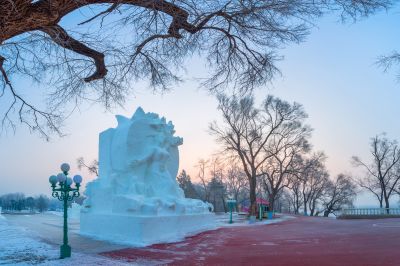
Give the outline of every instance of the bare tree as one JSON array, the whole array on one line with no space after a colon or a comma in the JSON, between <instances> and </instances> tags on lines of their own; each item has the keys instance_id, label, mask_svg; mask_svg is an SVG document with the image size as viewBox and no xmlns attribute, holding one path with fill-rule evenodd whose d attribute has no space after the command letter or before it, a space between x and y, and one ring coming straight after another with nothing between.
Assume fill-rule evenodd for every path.
<instances>
[{"instance_id":1,"label":"bare tree","mask_svg":"<svg viewBox=\"0 0 400 266\"><path fill-rule=\"evenodd\" d=\"M241 168L240 168L233 162L232 162L226 172L224 176L224 182L226 185L228 195L232 196L236 201L236 209L238 209L238 205L241 199L242 198L240 198L242 194L247 191L247 187L248 181L247 183L246 175Z\"/></svg>"},{"instance_id":2,"label":"bare tree","mask_svg":"<svg viewBox=\"0 0 400 266\"><path fill-rule=\"evenodd\" d=\"M326 157L323 152L316 152L307 158L305 154L299 154L295 159L293 163L292 168L286 179L287 185L285 185L286 189L285 199L293 208L293 213L299 214L302 207L304 214L318 215L319 211L318 209L326 189L325 187L328 181L328 173L325 168L324 163Z\"/></svg>"},{"instance_id":3,"label":"bare tree","mask_svg":"<svg viewBox=\"0 0 400 266\"><path fill-rule=\"evenodd\" d=\"M360 186L373 194L378 200L381 208L383 207L383 203L385 203L385 208L390 208L390 197L394 195L397 188L400 183L400 148L396 140L390 140L383 135L378 135L371 139L371 145L372 163L368 164L362 161L359 157L355 156L352 159L353 164L357 167L362 167L365 171L365 177L357 180Z\"/></svg>"},{"instance_id":4,"label":"bare tree","mask_svg":"<svg viewBox=\"0 0 400 266\"><path fill-rule=\"evenodd\" d=\"M281 194L284 188L291 186L294 173L299 170L295 168L296 166L295 162L297 156L303 153L308 152L309 147L307 142L303 135L300 138L295 141L297 142L286 142L286 140L282 140L280 143L286 147L272 157L268 159L262 169L263 174L261 176L264 189L267 193L269 201L270 207L273 210L275 206L275 202L279 194Z\"/></svg>"},{"instance_id":5,"label":"bare tree","mask_svg":"<svg viewBox=\"0 0 400 266\"><path fill-rule=\"evenodd\" d=\"M35 203L35 201L33 197L27 197L26 200L26 207L32 212L34 211Z\"/></svg>"},{"instance_id":6,"label":"bare tree","mask_svg":"<svg viewBox=\"0 0 400 266\"><path fill-rule=\"evenodd\" d=\"M205 201L209 202L210 200L210 196L209 185L208 187L209 180L206 174L206 171L208 167L209 161L207 160L201 159L197 162L199 163L195 166L198 168L198 179L200 180L200 184L202 189L202 200Z\"/></svg>"},{"instance_id":7,"label":"bare tree","mask_svg":"<svg viewBox=\"0 0 400 266\"><path fill-rule=\"evenodd\" d=\"M289 213L298 214L295 209L294 197L293 196L291 193L290 189L286 188L282 190L282 193L278 200L279 206L279 212L284 213Z\"/></svg>"},{"instance_id":8,"label":"bare tree","mask_svg":"<svg viewBox=\"0 0 400 266\"><path fill-rule=\"evenodd\" d=\"M261 168L262 174L261 176L264 189L267 193L271 210L274 210L276 200L279 194L281 194L284 188L289 186L292 180L301 169L298 168L303 166L299 163L299 157L304 154L310 152L310 146L308 139L311 133L311 128L308 126L303 124L305 119L307 116L303 110L301 105L295 103L292 107L287 103L282 104L287 106L282 109L290 110L291 115L286 117L286 121L275 133L271 139L267 142L267 146L263 147L264 151L268 151L272 154L263 164Z\"/></svg>"},{"instance_id":9,"label":"bare tree","mask_svg":"<svg viewBox=\"0 0 400 266\"><path fill-rule=\"evenodd\" d=\"M324 217L328 217L330 213L334 214L339 211L345 207L351 207L356 196L357 195L356 190L356 186L350 177L343 174L339 174L334 181L331 181L327 184L325 196L323 200Z\"/></svg>"},{"instance_id":10,"label":"bare tree","mask_svg":"<svg viewBox=\"0 0 400 266\"><path fill-rule=\"evenodd\" d=\"M322 171L315 173L315 174L311 179L309 183L310 187L310 191L309 204L308 206L310 211L310 216L318 216L319 211L317 209L320 204L321 204L326 192L327 192L327 188L330 180L329 181L329 176L328 172L324 171Z\"/></svg>"},{"instance_id":11,"label":"bare tree","mask_svg":"<svg viewBox=\"0 0 400 266\"><path fill-rule=\"evenodd\" d=\"M217 156L215 156L208 160L208 165L210 172L211 178L214 178L220 181L222 181L224 178L224 173L225 169L224 168L225 166L222 160L222 159Z\"/></svg>"},{"instance_id":12,"label":"bare tree","mask_svg":"<svg viewBox=\"0 0 400 266\"><path fill-rule=\"evenodd\" d=\"M225 166L222 160L218 156L214 156L208 160L204 162L205 161L200 160L199 165L200 170L205 170L207 167L209 171L209 177L205 179L204 172L199 176L204 189L205 194L210 202L213 204L215 212L219 212L223 211L226 212L226 202L225 204L226 189L224 181L225 179Z\"/></svg>"},{"instance_id":13,"label":"bare tree","mask_svg":"<svg viewBox=\"0 0 400 266\"><path fill-rule=\"evenodd\" d=\"M301 187L303 204L303 208L304 214L312 216L316 215L316 207L321 201L329 181L329 175L324 165L326 158L325 154L321 152L313 154L311 158L304 160L304 165L300 173L297 177L301 180L302 185ZM310 211L308 214L308 209Z\"/></svg>"},{"instance_id":14,"label":"bare tree","mask_svg":"<svg viewBox=\"0 0 400 266\"><path fill-rule=\"evenodd\" d=\"M312 166L312 160L305 161L304 155L297 155L292 163L291 171L287 178L287 184L284 190L286 191L285 195L285 199L290 203L288 203L293 209L293 214L299 214L300 208L304 205L303 192L304 174L308 167Z\"/></svg>"},{"instance_id":15,"label":"bare tree","mask_svg":"<svg viewBox=\"0 0 400 266\"><path fill-rule=\"evenodd\" d=\"M42 212L46 211L48 208L50 199L45 195L41 195L37 197L36 198L36 206L39 211Z\"/></svg>"},{"instance_id":16,"label":"bare tree","mask_svg":"<svg viewBox=\"0 0 400 266\"><path fill-rule=\"evenodd\" d=\"M79 170L85 169L89 171L89 173L93 174L97 176L98 176L98 172L99 164L97 160L94 160L89 164L86 163L83 157L79 157L77 160L77 165Z\"/></svg>"},{"instance_id":17,"label":"bare tree","mask_svg":"<svg viewBox=\"0 0 400 266\"><path fill-rule=\"evenodd\" d=\"M391 54L379 57L377 63L380 67L382 67L385 72L392 68L396 66L398 67L398 71L397 78L400 82L400 53L396 51L393 51Z\"/></svg>"},{"instance_id":18,"label":"bare tree","mask_svg":"<svg viewBox=\"0 0 400 266\"><path fill-rule=\"evenodd\" d=\"M115 0L105 1L83 0L0 0L0 97L7 100L1 126L15 128L16 120L48 138L50 132L60 133L60 124L64 117L65 110L61 107L67 103L79 104L82 100L91 100L103 103L108 107L123 103L126 96L132 92L131 81L148 80L154 90L165 90L182 79L178 76L186 59L194 54L199 54L206 58L211 75L202 84L213 91L223 89L228 85L240 91L250 90L269 81L277 71L275 51L285 44L302 41L313 25L313 20L326 13L339 11L343 19L370 15L377 10L389 7L392 0L368 0L266 1L245 1L239 0L203 1L181 0L174 1L156 0ZM28 77L43 85L48 84L49 106L36 105L33 100L24 97L23 88L15 88L15 78ZM63 22L72 12L77 25L68 28Z\"/></svg>"},{"instance_id":19,"label":"bare tree","mask_svg":"<svg viewBox=\"0 0 400 266\"><path fill-rule=\"evenodd\" d=\"M287 189L286 199L290 202L289 203L293 208L293 213L295 214L299 214L300 209L303 204L302 185L302 180L298 178L294 178L292 182L289 182Z\"/></svg>"},{"instance_id":20,"label":"bare tree","mask_svg":"<svg viewBox=\"0 0 400 266\"><path fill-rule=\"evenodd\" d=\"M267 173L267 163L274 159L277 162L283 162L281 156L286 156L290 157L295 143L300 147L302 142L304 148L306 143L302 137L309 133L309 128L303 126L301 122L306 116L301 105L296 103L290 104L272 96L267 96L260 108L256 108L254 102L254 98L250 96L239 98L235 96L229 97L222 95L218 96L219 104L219 109L222 113L223 118L223 122L220 126L215 122L210 125L210 133L216 136L217 141L221 144L224 154L238 160L247 178L249 186L249 195L251 206L250 210L253 216L256 212L256 197L257 179ZM282 182L279 182L277 190L275 183L273 189L278 193ZM296 138L294 132L300 133ZM280 145L285 142L288 145Z\"/></svg>"}]
</instances>

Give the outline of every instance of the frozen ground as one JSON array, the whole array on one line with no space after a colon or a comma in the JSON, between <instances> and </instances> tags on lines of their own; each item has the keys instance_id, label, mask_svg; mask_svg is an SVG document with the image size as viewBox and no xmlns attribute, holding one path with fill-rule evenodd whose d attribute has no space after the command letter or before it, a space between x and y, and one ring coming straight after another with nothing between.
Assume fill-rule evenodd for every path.
<instances>
[{"instance_id":1,"label":"frozen ground","mask_svg":"<svg viewBox=\"0 0 400 266\"><path fill-rule=\"evenodd\" d=\"M79 265L132 265L122 261L108 258L94 254L84 254L75 251L72 258L67 260L59 260L59 246L44 242L44 239L39 236L36 232L22 227L9 224L5 217L0 215L0 265L29 265L33 264L48 265ZM29 219L29 216L22 215L19 218Z\"/></svg>"},{"instance_id":2,"label":"frozen ground","mask_svg":"<svg viewBox=\"0 0 400 266\"><path fill-rule=\"evenodd\" d=\"M292 219L296 218L293 216L285 215L281 215L271 220L269 219L263 219L262 221L256 220L254 223L250 224L245 215L239 215L236 213L234 213L232 218L233 222L232 224L229 224L229 214L218 214L216 215L217 225L218 228L229 227L234 227L253 226L271 224L277 223L291 219Z\"/></svg>"},{"instance_id":3,"label":"frozen ground","mask_svg":"<svg viewBox=\"0 0 400 266\"><path fill-rule=\"evenodd\" d=\"M195 265L225 265L234 266L238 265L273 266L378 266L399 266L400 256L399 248L400 238L400 219L370 220L339 220L320 217L310 217L298 216L294 219L289 219L283 222L265 226L244 226L224 228L206 232L190 237L179 243L154 245L143 249L128 248L102 254L118 259L125 259L134 261L138 258L156 258L168 261L168 265L180 266Z\"/></svg>"},{"instance_id":4,"label":"frozen ground","mask_svg":"<svg viewBox=\"0 0 400 266\"><path fill-rule=\"evenodd\" d=\"M28 265L32 264L47 265L133 265L158 265L167 263L170 261L156 258L148 259L144 257L137 258L133 260L120 260L99 255L98 253L110 252L123 249L128 247L90 239L79 235L79 220L75 219L69 219L69 240L73 250L73 254L72 258L63 260L58 260L59 252L59 244L62 243L62 221L60 212L31 215L8 215L0 216L0 265ZM243 216L234 215L234 224L228 224L229 216L225 214L216 216L218 227L226 227L249 226L249 224ZM280 222L289 218L289 216L272 220L265 220L251 225L256 225Z\"/></svg>"},{"instance_id":5,"label":"frozen ground","mask_svg":"<svg viewBox=\"0 0 400 266\"><path fill-rule=\"evenodd\" d=\"M0 265L14 264L19 265L37 264L42 265L182 265L243 265L306 266L313 265L336 266L398 266L400 259L399 247L400 239L400 219L370 220L343 220L298 216L292 219L285 217L270 221L258 222L254 225L248 225L243 216L234 216L235 224L227 225L228 215L217 216L217 221L221 228L201 233L176 243L158 244L143 248L134 248L115 245L82 237L77 234L79 223L75 220L71 220L70 242L73 249L73 258L64 260L58 260L58 249L62 239L62 220L60 216L52 214L41 214L39 215L10 215L0 218ZM269 225L264 223L279 222Z\"/></svg>"}]
</instances>

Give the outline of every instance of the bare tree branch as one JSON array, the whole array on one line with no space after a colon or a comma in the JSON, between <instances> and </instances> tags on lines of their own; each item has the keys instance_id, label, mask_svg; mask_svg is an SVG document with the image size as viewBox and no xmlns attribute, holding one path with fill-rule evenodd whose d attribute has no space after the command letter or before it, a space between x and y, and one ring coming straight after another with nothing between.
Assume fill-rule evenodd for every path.
<instances>
[{"instance_id":1,"label":"bare tree branch","mask_svg":"<svg viewBox=\"0 0 400 266\"><path fill-rule=\"evenodd\" d=\"M378 66L380 67L386 72L390 69L396 66L398 66L397 72L398 70L397 78L400 82L400 53L396 51L394 51L390 54L385 56L380 56L377 61Z\"/></svg>"},{"instance_id":2,"label":"bare tree branch","mask_svg":"<svg viewBox=\"0 0 400 266\"><path fill-rule=\"evenodd\" d=\"M54 42L58 44L62 47L73 51L79 54L89 57L93 59L95 63L96 71L92 74L84 79L85 82L88 82L103 78L107 74L107 70L104 61L104 54L96 51L88 47L82 43L69 36L65 30L59 25L55 25L53 26L40 29L49 35Z\"/></svg>"},{"instance_id":3,"label":"bare tree branch","mask_svg":"<svg viewBox=\"0 0 400 266\"><path fill-rule=\"evenodd\" d=\"M372 163L368 164L363 162L357 157L353 157L353 162L357 167L361 167L366 170L366 175L358 180L359 185L375 195L379 201L380 207L382 208L385 202L385 208L389 208L390 204L390 199L398 187L400 182L400 150L397 141L388 139L383 135L378 135L371 139L371 145Z\"/></svg>"},{"instance_id":4,"label":"bare tree branch","mask_svg":"<svg viewBox=\"0 0 400 266\"><path fill-rule=\"evenodd\" d=\"M91 18L80 23L78 23L78 25L82 25L90 22L101 16L106 15L117 9L118 7L121 3L115 2L108 8L106 10L99 13Z\"/></svg>"},{"instance_id":5,"label":"bare tree branch","mask_svg":"<svg viewBox=\"0 0 400 266\"><path fill-rule=\"evenodd\" d=\"M388 0L346 0L292 1L288 0L254 1L224 0L220 1L162 0L40 0L36 1L22 0L0 0L0 55L2 59L2 75L0 97L4 97L9 92L20 97L11 98L7 115L18 112L14 100L20 103L22 96L9 86L14 78L29 77L42 86L49 85L49 115L71 102L75 106L85 101L101 102L108 108L121 103L134 91L132 83L139 80L148 80L151 89L164 91L183 79L178 76L185 67L185 62L195 54L205 58L210 75L202 79L202 85L213 92L250 92L259 86L267 84L279 71L275 62L281 58L276 52L287 44L302 42L317 18L324 14L336 12L344 19L368 16L379 10L389 8L393 2ZM78 9L82 18L76 27L69 29L62 24L64 19ZM93 7L96 15L85 18L83 14ZM29 99L24 99L24 112L30 108ZM33 114L29 123L37 126ZM49 121L52 126L56 125L55 121ZM99 24L96 19L102 17ZM31 109L32 114L39 113Z\"/></svg>"}]
</instances>

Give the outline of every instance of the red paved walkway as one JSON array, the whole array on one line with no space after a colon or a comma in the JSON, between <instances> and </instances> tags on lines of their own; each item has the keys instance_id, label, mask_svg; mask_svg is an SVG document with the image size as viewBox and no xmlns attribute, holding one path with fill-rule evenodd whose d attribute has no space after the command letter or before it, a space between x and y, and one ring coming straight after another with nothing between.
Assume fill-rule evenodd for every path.
<instances>
[{"instance_id":1,"label":"red paved walkway","mask_svg":"<svg viewBox=\"0 0 400 266\"><path fill-rule=\"evenodd\" d=\"M145 259L153 259L171 265L287 265L291 266L320 265L328 266L339 265L363 266L382 265L400 265L400 219L360 220L338 220L326 218L299 217L285 222L276 224L242 227L225 228L203 233L189 238L182 242L171 244L160 244L141 249L126 249L102 254L104 255L133 262Z\"/></svg>"}]
</instances>

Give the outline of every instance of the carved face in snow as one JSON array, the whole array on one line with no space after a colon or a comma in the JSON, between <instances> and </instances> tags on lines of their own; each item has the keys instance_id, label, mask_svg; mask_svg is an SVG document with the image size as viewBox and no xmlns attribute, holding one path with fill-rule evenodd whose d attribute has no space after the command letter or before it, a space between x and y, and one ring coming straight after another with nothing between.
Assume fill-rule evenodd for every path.
<instances>
[{"instance_id":1,"label":"carved face in snow","mask_svg":"<svg viewBox=\"0 0 400 266\"><path fill-rule=\"evenodd\" d=\"M154 164L160 164L161 168L165 169L170 173L171 177L175 178L179 165L179 158L178 145L182 145L182 139L178 137L174 137L174 127L171 122L167 123L165 118L159 118L158 114L150 113L146 113L139 107L131 119L126 118L121 116L117 116L118 123L118 127L114 129L112 136L111 147L111 161L112 169L120 171L126 171L133 170L137 167L144 165L150 166Z\"/></svg>"}]
</instances>

